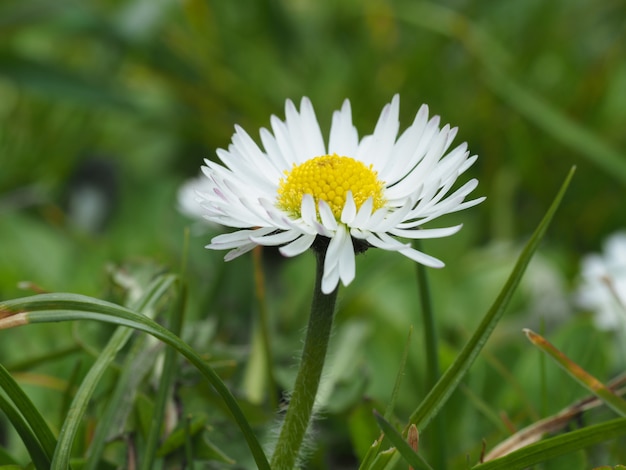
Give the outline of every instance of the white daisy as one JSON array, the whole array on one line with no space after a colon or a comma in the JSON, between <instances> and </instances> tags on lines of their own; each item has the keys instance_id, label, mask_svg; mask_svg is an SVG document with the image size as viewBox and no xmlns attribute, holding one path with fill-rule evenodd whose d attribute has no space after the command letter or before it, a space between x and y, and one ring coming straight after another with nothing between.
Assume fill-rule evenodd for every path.
<instances>
[{"instance_id":1,"label":"white daisy","mask_svg":"<svg viewBox=\"0 0 626 470\"><path fill-rule=\"evenodd\" d=\"M582 282L577 295L577 302L581 307L591 309L595 313L594 320L599 329L612 330L626 329L626 232L618 232L607 239L604 245L604 254L591 254L584 257L581 262L581 272Z\"/></svg>"},{"instance_id":2,"label":"white daisy","mask_svg":"<svg viewBox=\"0 0 626 470\"><path fill-rule=\"evenodd\" d=\"M485 198L464 201L479 183L474 178L450 194L457 178L475 162L478 156L470 156L465 143L448 152L458 128L439 127L439 116L428 118L428 106L422 105L412 125L399 135L399 98L397 94L384 108L373 133L360 139L352 121L350 102L346 100L341 109L333 114L328 145L324 141L312 104L306 97L302 99L299 112L290 100L286 101L284 122L275 116L271 117L271 130L260 129L263 151L242 128L237 126L228 150L218 149L217 154L223 164L206 160L202 170L209 180L209 189L199 193L206 218L223 225L242 229L232 233L216 236L206 248L229 250L224 260L232 260L259 245L280 247L280 252L287 257L296 256L311 247L327 247L322 284L323 294L332 292L340 281L347 286L355 276L355 254L371 246L397 252L427 266L442 267L442 261L412 248L411 244L397 239L422 239L449 236L460 230L461 225L443 228L422 229L424 224L440 216L476 205Z\"/></svg>"}]
</instances>

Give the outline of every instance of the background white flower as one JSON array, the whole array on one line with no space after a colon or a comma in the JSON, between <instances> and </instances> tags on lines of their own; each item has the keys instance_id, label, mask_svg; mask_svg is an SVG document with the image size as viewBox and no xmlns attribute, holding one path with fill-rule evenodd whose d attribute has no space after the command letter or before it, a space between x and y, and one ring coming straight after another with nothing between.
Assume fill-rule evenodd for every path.
<instances>
[{"instance_id":1,"label":"background white flower","mask_svg":"<svg viewBox=\"0 0 626 470\"><path fill-rule=\"evenodd\" d=\"M224 259L230 260L260 245L276 245L284 256L297 256L315 243L328 242L322 286L323 293L334 291L340 279L347 286L355 277L355 253L371 246L398 252L426 266L443 267L441 261L417 250L396 238L420 239L448 236L457 232L462 225L443 228L423 229L422 225L442 215L464 209L480 203L484 198L464 201L479 183L474 178L453 192L450 192L458 177L476 161L476 156L470 156L465 143L447 152L458 130L447 125L440 129L438 116L428 119L428 106L422 105L412 125L399 135L399 99L397 95L383 109L373 133L360 139L352 121L350 101L346 100L340 110L334 113L327 147L310 101L303 97L299 113L290 99L285 103L286 120L271 116L271 130L260 129L263 151L242 128L237 126L228 150L218 149L217 154L223 164L207 160L203 170L209 181L208 189L199 193L207 219L242 230L215 237L206 248L231 250Z\"/></svg>"},{"instance_id":2,"label":"background white flower","mask_svg":"<svg viewBox=\"0 0 626 470\"><path fill-rule=\"evenodd\" d=\"M205 216L205 211L201 205L202 199L198 194L211 190L211 185L209 180L202 174L198 176L187 180L179 187L177 195L177 207L180 213L193 220L193 224L189 227L192 235L203 235L209 232L215 232L219 226L209 220Z\"/></svg>"},{"instance_id":3,"label":"background white flower","mask_svg":"<svg viewBox=\"0 0 626 470\"><path fill-rule=\"evenodd\" d=\"M584 257L581 262L581 271L582 283L577 294L578 304L582 307L594 311L596 324L599 328L607 330L621 329L626 330L626 232L618 232L607 239L604 245L604 252L600 254L591 254Z\"/></svg>"},{"instance_id":4,"label":"background white flower","mask_svg":"<svg viewBox=\"0 0 626 470\"><path fill-rule=\"evenodd\" d=\"M183 214L194 219L204 219L205 212L200 204L203 199L197 194L210 190L210 182L202 175L189 179L180 186L177 196L178 204L178 210Z\"/></svg>"}]
</instances>

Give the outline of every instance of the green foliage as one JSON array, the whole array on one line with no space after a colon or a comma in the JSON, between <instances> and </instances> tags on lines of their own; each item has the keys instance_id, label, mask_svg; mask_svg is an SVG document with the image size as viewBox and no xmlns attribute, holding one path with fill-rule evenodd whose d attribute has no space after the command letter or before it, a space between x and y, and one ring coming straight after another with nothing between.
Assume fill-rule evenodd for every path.
<instances>
[{"instance_id":1,"label":"green foliage","mask_svg":"<svg viewBox=\"0 0 626 470\"><path fill-rule=\"evenodd\" d=\"M0 331L1 384L0 405L0 467L48 468L53 460L79 468L124 468L132 448L142 466L195 462L214 468L255 468L251 445L271 443L277 420L276 402L293 384L314 278L314 261L310 253L287 261L270 248L263 251L264 296L259 296L251 256L223 264L222 255L202 248L220 229L190 221L176 211L176 190L185 179L198 173L203 158L215 159L215 148L225 148L237 123L259 141L255 129L269 125L269 114L283 115L284 99L310 96L324 131L344 98L350 98L360 135L371 131L381 107L395 92L401 95L401 122L407 126L421 102L459 129L459 136L480 159L471 172L488 201L470 213L447 216L465 228L451 239L424 242L424 249L445 260L447 268L428 272L440 373L458 371L432 394L432 378L413 262L372 249L357 259L357 279L340 294L320 398L323 416L316 424L308 468L387 468L399 459L391 439L382 437L373 409L385 415L384 425L402 431L414 412L425 423L434 415L445 424L447 468L600 468L626 461L622 421L603 406L587 410L575 421L501 460L479 464L484 439L487 452L518 430L557 413L589 393L526 342L521 328L537 330L590 374L605 384L626 366L614 333L602 331L571 303L581 253L598 250L601 238L624 225L626 82L623 21L626 11L620 2L565 1L539 2L286 1L124 0L61 1L7 0L0 2L0 303L42 292L75 292L132 315L136 323L72 322L47 323ZM555 219L497 324L461 370L454 368L482 318L502 290L526 240L547 209L565 173L574 164L579 170ZM419 456L432 465L439 445L433 425L420 430ZM173 331L196 357L196 367L162 343ZM94 207L75 205L84 182L97 187L103 197ZM88 303L71 319L95 315L94 303ZM162 334L160 342L131 328ZM191 225L188 253L182 234ZM138 315L154 318L154 327L140 321ZM228 410L234 406L241 411L239 423ZM175 274L183 259L188 263L183 275ZM272 351L265 357L264 334ZM249 426L247 442L239 426Z\"/></svg>"}]
</instances>

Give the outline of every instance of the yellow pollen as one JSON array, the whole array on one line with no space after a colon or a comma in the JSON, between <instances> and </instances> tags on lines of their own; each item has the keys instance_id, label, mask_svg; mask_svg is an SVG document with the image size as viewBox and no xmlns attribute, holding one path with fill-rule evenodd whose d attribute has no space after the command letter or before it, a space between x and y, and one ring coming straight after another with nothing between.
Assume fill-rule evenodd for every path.
<instances>
[{"instance_id":1,"label":"yellow pollen","mask_svg":"<svg viewBox=\"0 0 626 470\"><path fill-rule=\"evenodd\" d=\"M285 177L280 179L276 206L298 219L301 215L301 205L303 196L308 193L314 197L316 208L320 200L324 200L330 207L337 221L339 220L345 204L347 191L351 191L358 210L368 198L373 198L373 212L386 204L383 195L384 182L380 181L376 171L361 162L349 157L332 154L313 158L299 165L294 165L290 171L285 171Z\"/></svg>"}]
</instances>

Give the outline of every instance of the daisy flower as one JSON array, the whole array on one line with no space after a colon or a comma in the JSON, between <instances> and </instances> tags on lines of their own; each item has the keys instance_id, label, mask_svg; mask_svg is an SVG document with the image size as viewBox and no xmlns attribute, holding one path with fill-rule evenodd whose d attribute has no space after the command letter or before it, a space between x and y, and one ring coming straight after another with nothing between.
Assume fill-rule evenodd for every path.
<instances>
[{"instance_id":1,"label":"daisy flower","mask_svg":"<svg viewBox=\"0 0 626 470\"><path fill-rule=\"evenodd\" d=\"M604 254L591 254L584 257L581 262L581 272L582 282L577 294L577 301L580 306L592 310L595 314L594 319L597 327L604 330L613 330L626 329L626 232L618 232L607 239L604 245Z\"/></svg>"},{"instance_id":2,"label":"daisy flower","mask_svg":"<svg viewBox=\"0 0 626 470\"><path fill-rule=\"evenodd\" d=\"M260 129L262 148L238 125L227 150L216 150L222 164L207 160L202 169L209 181L208 188L198 194L208 220L240 230L213 238L207 249L230 250L224 260L231 260L258 246L280 246L280 252L289 258L298 255L310 248L326 249L321 292L329 294L342 282L346 286L355 278L355 255L371 246L397 252L419 263L432 267L442 267L444 262L415 249L403 239L420 239L444 237L456 233L462 226L424 229L423 225L443 215L471 207L481 202L484 198L465 200L478 184L475 178L451 192L458 177L474 163L478 156L470 156L465 143L448 151L458 129L446 125L441 128L439 116L429 117L428 106L422 105L410 127L399 135L399 95L383 108L373 133L360 139L353 123L350 102L346 100L340 110L334 112L328 142L324 140L311 102L306 97L302 99L299 112L290 99L286 101L284 122L275 116L271 116L271 130Z\"/></svg>"}]
</instances>

